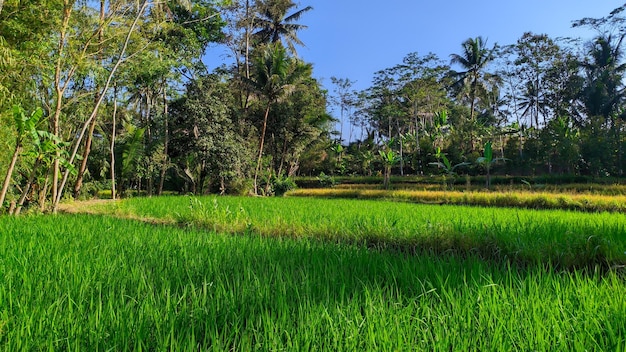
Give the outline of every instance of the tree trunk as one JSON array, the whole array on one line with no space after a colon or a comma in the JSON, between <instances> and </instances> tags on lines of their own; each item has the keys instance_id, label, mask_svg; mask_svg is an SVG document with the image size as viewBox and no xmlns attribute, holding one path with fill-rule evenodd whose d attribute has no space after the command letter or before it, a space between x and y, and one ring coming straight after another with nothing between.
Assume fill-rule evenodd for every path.
<instances>
[{"instance_id":1,"label":"tree trunk","mask_svg":"<svg viewBox=\"0 0 626 352\"><path fill-rule=\"evenodd\" d=\"M153 102L150 89L146 90L146 117L145 115L146 131L144 141L145 145L144 146L144 150L150 150L150 146L152 142L151 125L151 114ZM147 195L150 197L152 196L153 182L151 173L147 175L146 186Z\"/></svg>"},{"instance_id":2,"label":"tree trunk","mask_svg":"<svg viewBox=\"0 0 626 352\"><path fill-rule=\"evenodd\" d=\"M199 184L198 190L199 194L204 194L204 188L206 177L206 160L202 160L201 166L198 179L199 179L198 185Z\"/></svg>"},{"instance_id":3,"label":"tree trunk","mask_svg":"<svg viewBox=\"0 0 626 352\"><path fill-rule=\"evenodd\" d=\"M117 86L114 84L113 108L112 123L112 130L110 148L110 165L111 187L111 199L114 200L116 199L116 193L115 170L115 155L114 151L115 149L116 127L117 100Z\"/></svg>"},{"instance_id":4,"label":"tree trunk","mask_svg":"<svg viewBox=\"0 0 626 352\"><path fill-rule=\"evenodd\" d=\"M83 182L84 175L87 167L87 161L90 154L95 127L97 119L94 118L90 125L84 150L80 167L78 171L77 178L74 188L73 195L75 199L79 197ZM100 52L102 52L103 30L105 18L105 0L100 0L99 24L98 31L98 44L100 47ZM94 105L99 99L99 94L100 88L97 84L95 88L96 92L94 98ZM98 60L102 61L102 54L99 54Z\"/></svg>"},{"instance_id":5,"label":"tree trunk","mask_svg":"<svg viewBox=\"0 0 626 352\"><path fill-rule=\"evenodd\" d=\"M624 174L623 167L623 147L624 143L622 143L621 139L622 121L618 122L617 137L618 143L618 158L619 162L618 163L619 171L619 175L621 178Z\"/></svg>"},{"instance_id":6,"label":"tree trunk","mask_svg":"<svg viewBox=\"0 0 626 352\"><path fill-rule=\"evenodd\" d=\"M146 100L145 119L145 131L146 131L144 140L146 145L147 148L151 142L151 123L150 119L151 113L151 109L153 104L152 102L150 89L149 88L146 92Z\"/></svg>"},{"instance_id":7,"label":"tree trunk","mask_svg":"<svg viewBox=\"0 0 626 352\"><path fill-rule=\"evenodd\" d=\"M419 132L419 122L417 114L417 104L415 101L414 106L415 131L416 145L418 158L417 167L417 172L419 175L423 175L423 173L421 151Z\"/></svg>"},{"instance_id":8,"label":"tree trunk","mask_svg":"<svg viewBox=\"0 0 626 352\"><path fill-rule=\"evenodd\" d=\"M385 166L384 184L384 188L387 190L388 190L390 186L390 181L391 167L392 166L389 165Z\"/></svg>"},{"instance_id":9,"label":"tree trunk","mask_svg":"<svg viewBox=\"0 0 626 352\"><path fill-rule=\"evenodd\" d=\"M295 176L298 171L299 167L299 160L298 158L294 161L290 162L289 170L288 173L288 177Z\"/></svg>"},{"instance_id":10,"label":"tree trunk","mask_svg":"<svg viewBox=\"0 0 626 352\"><path fill-rule=\"evenodd\" d=\"M404 169L403 150L403 144L402 135L400 131L400 126L399 119L396 120L397 126L397 133L399 145L400 166L400 175L404 177Z\"/></svg>"},{"instance_id":11,"label":"tree trunk","mask_svg":"<svg viewBox=\"0 0 626 352\"><path fill-rule=\"evenodd\" d=\"M250 17L250 7L249 0L246 0L246 18L245 41L245 75L246 79L250 79L250 38L252 30L253 25L253 21ZM251 96L250 88L246 87L245 90L245 94L244 111L247 111L250 100L250 94ZM255 193L256 191L256 185L255 187Z\"/></svg>"},{"instance_id":12,"label":"tree trunk","mask_svg":"<svg viewBox=\"0 0 626 352\"><path fill-rule=\"evenodd\" d=\"M474 152L475 148L474 144L475 140L474 136L475 130L474 132L475 125L474 121L475 117L475 105L477 85L477 78L473 79L470 95L471 102L470 111L470 123L469 130L470 148L470 152Z\"/></svg>"},{"instance_id":13,"label":"tree trunk","mask_svg":"<svg viewBox=\"0 0 626 352\"><path fill-rule=\"evenodd\" d=\"M478 78L474 77L471 88L470 97L471 100L470 105L470 120L473 122L475 113L474 112L476 96L476 92L478 83Z\"/></svg>"},{"instance_id":14,"label":"tree trunk","mask_svg":"<svg viewBox=\"0 0 626 352\"><path fill-rule=\"evenodd\" d=\"M162 195L166 173L168 168L169 161L168 155L169 133L169 117L168 113L167 92L166 80L164 78L163 87L163 102L164 106L163 110L164 118L164 155L163 164L161 170L158 191L158 195Z\"/></svg>"},{"instance_id":15,"label":"tree trunk","mask_svg":"<svg viewBox=\"0 0 626 352\"><path fill-rule=\"evenodd\" d=\"M62 107L63 95L68 83L69 83L71 74L66 77L66 82L62 83L61 75L62 67L62 53L65 47L67 32L72 11L72 5L66 0L63 5L64 6L62 23L57 50L58 50L58 56L55 68L55 74L54 79L56 99L54 113L51 122L51 126L52 133L57 137L59 133L59 124ZM52 195L53 203L56 198L60 198L58 187L59 187L60 166L59 161L60 155L58 149L56 152L56 156L53 161L52 168L53 177L52 184Z\"/></svg>"},{"instance_id":16,"label":"tree trunk","mask_svg":"<svg viewBox=\"0 0 626 352\"><path fill-rule=\"evenodd\" d=\"M261 135L260 141L259 152L255 171L254 180L254 187L255 195L258 195L258 176L260 169L263 152L264 142L269 112L270 110L271 102L268 102L265 113L264 118Z\"/></svg>"},{"instance_id":17,"label":"tree trunk","mask_svg":"<svg viewBox=\"0 0 626 352\"><path fill-rule=\"evenodd\" d=\"M22 149L19 141L18 141L14 151L14 153L7 171L1 192L0 193L0 209L2 209L6 196L14 168L17 160Z\"/></svg>"},{"instance_id":18,"label":"tree trunk","mask_svg":"<svg viewBox=\"0 0 626 352\"><path fill-rule=\"evenodd\" d=\"M56 155L53 161L52 166L52 193L51 195L53 200L60 197L58 194L60 170L59 158L60 156L58 151L56 151ZM58 98L54 116L52 122L52 128L53 134L58 136L59 128L59 118L61 110L61 98Z\"/></svg>"},{"instance_id":19,"label":"tree trunk","mask_svg":"<svg viewBox=\"0 0 626 352\"><path fill-rule=\"evenodd\" d=\"M538 129L539 127L539 121L538 123L539 118L540 108L539 99L540 93L539 95L539 90L540 80L539 73L538 71L536 75L535 88L535 95L536 115L536 122ZM543 115L544 128L546 125L546 117L547 116Z\"/></svg>"},{"instance_id":20,"label":"tree trunk","mask_svg":"<svg viewBox=\"0 0 626 352\"><path fill-rule=\"evenodd\" d=\"M196 194L196 182L192 172L188 165L186 165L183 171L184 173L187 177L191 184L191 192L192 194Z\"/></svg>"},{"instance_id":21,"label":"tree trunk","mask_svg":"<svg viewBox=\"0 0 626 352\"><path fill-rule=\"evenodd\" d=\"M90 124L85 145L79 170L78 169L77 179L74 186L73 195L75 199L79 197L81 188L82 187L84 175L86 171L88 158L90 154L93 137L94 132L97 120L94 118Z\"/></svg>"},{"instance_id":22,"label":"tree trunk","mask_svg":"<svg viewBox=\"0 0 626 352\"><path fill-rule=\"evenodd\" d=\"M46 211L46 198L47 192L49 185L49 174L47 174L45 180L43 189L40 190L40 194L39 199L40 210L42 213Z\"/></svg>"},{"instance_id":23,"label":"tree trunk","mask_svg":"<svg viewBox=\"0 0 626 352\"><path fill-rule=\"evenodd\" d=\"M34 164L26 186L23 191L21 196L17 204L13 214L15 215L19 215L21 211L23 205L28 194L29 193L35 178L38 167L39 168L41 160L40 158L37 158Z\"/></svg>"},{"instance_id":24,"label":"tree trunk","mask_svg":"<svg viewBox=\"0 0 626 352\"><path fill-rule=\"evenodd\" d=\"M152 177L148 176L146 182L146 187L147 195L148 197L152 197L153 193L154 183Z\"/></svg>"},{"instance_id":25,"label":"tree trunk","mask_svg":"<svg viewBox=\"0 0 626 352\"><path fill-rule=\"evenodd\" d=\"M281 175L283 171L283 168L285 160L286 160L287 148L288 145L286 135L284 139L283 147L280 164L279 166L277 175Z\"/></svg>"},{"instance_id":26,"label":"tree trunk","mask_svg":"<svg viewBox=\"0 0 626 352\"><path fill-rule=\"evenodd\" d=\"M340 134L339 143L342 144L343 142L343 130L344 112L344 108L342 104L341 108L340 117L340 122L339 120L340 126Z\"/></svg>"}]
</instances>

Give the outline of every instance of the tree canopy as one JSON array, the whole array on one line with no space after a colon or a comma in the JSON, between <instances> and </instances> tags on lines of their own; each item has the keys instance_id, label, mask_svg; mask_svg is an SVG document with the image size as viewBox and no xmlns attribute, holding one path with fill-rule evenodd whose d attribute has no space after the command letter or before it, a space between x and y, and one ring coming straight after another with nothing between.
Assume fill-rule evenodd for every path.
<instances>
[{"instance_id":1,"label":"tree canopy","mask_svg":"<svg viewBox=\"0 0 626 352\"><path fill-rule=\"evenodd\" d=\"M386 183L392 175L458 175L574 175L624 177L626 70L623 43L626 33L623 5L602 18L584 18L573 23L597 31L595 39L582 43L527 32L514 43L489 44L487 37L467 38L446 61L434 54L408 53L403 61L374 73L370 87L357 91L350 77L333 76L326 87L315 78L314 65L297 57L297 49L305 45L300 36L312 7L289 0L197 0L173 2L89 2L36 0L0 2L0 176L3 180L0 211L17 213L24 208L54 211L61 200L107 194L161 194L165 192L280 194L289 184L288 178L297 175L384 175ZM203 59L216 44L230 48L231 58L210 71Z\"/></svg>"}]
</instances>

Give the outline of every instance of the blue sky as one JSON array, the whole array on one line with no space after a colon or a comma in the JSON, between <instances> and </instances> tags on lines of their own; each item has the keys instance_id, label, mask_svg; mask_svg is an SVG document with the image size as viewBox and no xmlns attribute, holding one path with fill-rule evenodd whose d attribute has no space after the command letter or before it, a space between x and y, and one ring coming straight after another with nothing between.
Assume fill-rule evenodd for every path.
<instances>
[{"instance_id":1,"label":"blue sky","mask_svg":"<svg viewBox=\"0 0 626 352\"><path fill-rule=\"evenodd\" d=\"M299 22L310 27L299 34L306 46L298 49L300 56L306 61L314 64L314 74L330 90L330 76L345 78L357 81L355 88L362 89L369 87L373 75L376 71L399 64L408 53L415 52L422 54L432 52L447 61L450 54L459 52L463 41L480 35L488 39L488 44L513 44L524 32L545 33L553 37L564 36L590 38L595 34L587 29L571 28L572 21L586 17L604 17L626 0L477 0L471 1L447 0L300 0L298 8L309 5L315 8L303 16Z\"/></svg>"},{"instance_id":2,"label":"blue sky","mask_svg":"<svg viewBox=\"0 0 626 352\"><path fill-rule=\"evenodd\" d=\"M471 1L451 0L297 0L298 9L312 5L313 10L305 13L298 23L310 27L298 34L306 46L298 48L300 57L314 65L314 76L319 79L326 88L332 91L330 77L347 78L356 82L354 88L359 90L369 87L374 73L400 63L408 53L417 52L422 55L432 52L448 62L450 53L460 53L461 43L471 37L482 36L487 39L490 46L495 43L503 45L512 44L526 31L558 37L592 38L595 32L582 28L571 28L572 21L587 17L603 17L624 3L626 0L475 0ZM212 69L222 64L228 51L218 46L210 48L205 60Z\"/></svg>"}]
</instances>

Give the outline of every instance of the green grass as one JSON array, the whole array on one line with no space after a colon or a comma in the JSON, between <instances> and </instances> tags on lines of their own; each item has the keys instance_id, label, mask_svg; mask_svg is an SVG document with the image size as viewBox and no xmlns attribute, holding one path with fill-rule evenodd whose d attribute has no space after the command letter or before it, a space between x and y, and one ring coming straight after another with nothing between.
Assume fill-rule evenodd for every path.
<instances>
[{"instance_id":1,"label":"green grass","mask_svg":"<svg viewBox=\"0 0 626 352\"><path fill-rule=\"evenodd\" d=\"M369 248L383 249L415 254L432 254L453 253L459 255L476 255L484 259L508 262L523 265L549 265L559 269L592 268L599 266L603 271L613 266L626 264L626 215L613 213L585 213L562 211L414 204L382 201L339 199L215 197L192 198L186 197L165 197L160 199L137 198L101 205L100 212L140 218L150 218L177 224L197 226L227 233L253 233L268 236L321 239L331 243L357 244Z\"/></svg>"},{"instance_id":2,"label":"green grass","mask_svg":"<svg viewBox=\"0 0 626 352\"><path fill-rule=\"evenodd\" d=\"M510 350L623 350L626 345L626 285L622 274L612 271L605 273L548 270L539 266L520 267L484 261L477 255L408 255L384 250L374 251L357 244L331 244L311 238L266 237L251 233L235 236L188 228L158 225L94 215L61 215L32 217L0 217L0 349L8 351L25 350L59 350L94 351L111 350L242 351L313 350L346 351L450 350L461 351ZM301 203L295 200L219 198L219 211L242 204L250 219L266 219L279 216L291 222L304 221L295 216L343 229L353 225L335 224L331 213L341 208L355 222L356 207L378 211L385 209L387 219L397 218L402 228L411 218L426 219L426 208L406 204L336 201ZM189 199L165 198L152 200L138 199L119 205L160 217L189 207ZM588 221L598 231L615 226L610 215L586 215L567 228L584 229ZM521 222L533 221L533 213L521 213ZM547 221L556 221L561 213L546 213ZM464 216L485 216L484 209L470 214L467 209ZM450 221L463 214L459 212L446 218ZM502 217L503 226L515 221ZM432 207L452 213L454 208ZM401 215L410 208L410 218ZM371 221L383 221L382 215ZM369 222L365 214L360 221Z\"/></svg>"}]
</instances>

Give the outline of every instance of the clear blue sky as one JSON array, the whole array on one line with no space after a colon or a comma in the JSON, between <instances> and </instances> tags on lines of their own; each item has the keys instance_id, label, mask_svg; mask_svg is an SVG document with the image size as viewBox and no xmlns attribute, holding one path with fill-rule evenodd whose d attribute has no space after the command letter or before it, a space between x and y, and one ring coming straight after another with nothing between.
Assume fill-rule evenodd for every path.
<instances>
[{"instance_id":1,"label":"clear blue sky","mask_svg":"<svg viewBox=\"0 0 626 352\"><path fill-rule=\"evenodd\" d=\"M571 28L572 21L586 17L604 17L626 0L477 0L471 1L449 0L299 0L299 8L309 5L315 8L300 19L299 23L310 26L299 34L306 47L298 49L300 56L306 61L314 64L314 74L326 87L330 89L330 76L357 80L356 88L363 89L369 87L373 75L376 71L399 64L408 53L415 52L422 54L432 52L447 61L450 54L459 52L463 41L480 35L488 39L488 44L513 44L524 32L545 33L553 37L564 36L590 38L595 34L585 29Z\"/></svg>"},{"instance_id":2,"label":"clear blue sky","mask_svg":"<svg viewBox=\"0 0 626 352\"><path fill-rule=\"evenodd\" d=\"M330 90L330 77L348 78L357 82L354 88L361 89L369 88L374 72L399 64L408 53L417 52L422 55L432 52L448 62L450 53L459 53L463 40L480 35L488 39L488 44L512 44L527 31L556 37L565 36L590 39L595 32L579 28L571 28L572 21L587 17L602 17L623 4L626 0L476 0L470 1L446 0L297 0L298 8L312 6L313 10L303 15L299 22L310 27L298 34L307 47L297 49L300 57L314 65L314 75ZM226 50L219 47L209 48L206 59L211 69L224 63Z\"/></svg>"}]
</instances>

